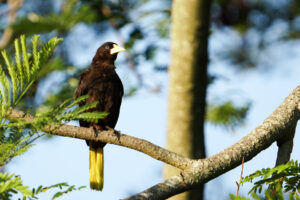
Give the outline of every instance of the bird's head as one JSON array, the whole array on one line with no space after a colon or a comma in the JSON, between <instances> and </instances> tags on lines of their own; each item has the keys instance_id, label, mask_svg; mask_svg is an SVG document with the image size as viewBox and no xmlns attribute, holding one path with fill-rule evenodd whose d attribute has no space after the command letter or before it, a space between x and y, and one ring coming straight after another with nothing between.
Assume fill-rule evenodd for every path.
<instances>
[{"instance_id":1,"label":"bird's head","mask_svg":"<svg viewBox=\"0 0 300 200\"><path fill-rule=\"evenodd\" d=\"M94 57L93 61L99 60L112 62L116 60L118 53L124 51L125 49L119 46L115 43L111 42L107 42L103 44L98 48L98 49L95 56Z\"/></svg>"}]
</instances>

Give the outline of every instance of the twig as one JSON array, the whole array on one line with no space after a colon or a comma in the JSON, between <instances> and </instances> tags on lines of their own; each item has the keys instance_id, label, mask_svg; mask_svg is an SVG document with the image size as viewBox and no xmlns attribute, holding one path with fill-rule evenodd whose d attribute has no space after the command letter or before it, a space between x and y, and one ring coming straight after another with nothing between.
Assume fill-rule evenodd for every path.
<instances>
[{"instance_id":1,"label":"twig","mask_svg":"<svg viewBox=\"0 0 300 200\"><path fill-rule=\"evenodd\" d=\"M242 158L242 162L241 171L240 178L239 182L236 182L237 186L236 196L238 196L240 187L243 174L244 161L244 157Z\"/></svg>"}]
</instances>

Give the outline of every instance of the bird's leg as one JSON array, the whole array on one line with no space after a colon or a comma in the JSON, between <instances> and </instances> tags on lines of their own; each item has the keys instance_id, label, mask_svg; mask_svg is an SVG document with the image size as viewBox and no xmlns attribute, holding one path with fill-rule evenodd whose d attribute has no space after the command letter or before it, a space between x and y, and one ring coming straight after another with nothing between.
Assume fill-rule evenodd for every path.
<instances>
[{"instance_id":1,"label":"bird's leg","mask_svg":"<svg viewBox=\"0 0 300 200\"><path fill-rule=\"evenodd\" d=\"M93 125L93 128L95 136L96 138L98 136L98 132L97 127L96 129Z\"/></svg>"},{"instance_id":2,"label":"bird's leg","mask_svg":"<svg viewBox=\"0 0 300 200\"><path fill-rule=\"evenodd\" d=\"M97 124L93 123L92 127L93 125L94 134L95 132L95 137L97 137L99 132L100 131L104 129L103 126L101 126Z\"/></svg>"},{"instance_id":3,"label":"bird's leg","mask_svg":"<svg viewBox=\"0 0 300 200\"><path fill-rule=\"evenodd\" d=\"M113 132L117 137L118 141L120 141L120 132L108 126L105 126L106 129L112 131L113 131Z\"/></svg>"}]
</instances>

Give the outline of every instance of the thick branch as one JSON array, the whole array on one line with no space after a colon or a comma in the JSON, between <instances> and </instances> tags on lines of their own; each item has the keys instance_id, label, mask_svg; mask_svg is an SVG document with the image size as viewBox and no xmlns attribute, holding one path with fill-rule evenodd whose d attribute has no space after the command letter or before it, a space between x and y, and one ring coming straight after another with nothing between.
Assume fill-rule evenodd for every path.
<instances>
[{"instance_id":1,"label":"thick branch","mask_svg":"<svg viewBox=\"0 0 300 200\"><path fill-rule=\"evenodd\" d=\"M187 187L183 181L183 176L181 175L176 175L150 188L140 193L130 197L122 200L155 200L166 199L177 194L184 192L190 189L192 189Z\"/></svg>"},{"instance_id":2,"label":"thick branch","mask_svg":"<svg viewBox=\"0 0 300 200\"><path fill-rule=\"evenodd\" d=\"M46 128L42 131L55 135L59 135L62 136L75 138L88 140L101 141L107 143L114 144L130 148L144 153L156 159L166 163L183 170L192 164L192 160L180 155L162 148L149 142L145 140L123 134L120 133L114 130L108 130L99 132L96 137L95 130L92 128L88 128L69 125L62 125L54 130L53 127ZM24 117L25 121L30 121L34 120L34 117L19 110L12 110L8 118L10 119Z\"/></svg>"},{"instance_id":3,"label":"thick branch","mask_svg":"<svg viewBox=\"0 0 300 200\"><path fill-rule=\"evenodd\" d=\"M269 147L274 141L281 141L290 140L294 134L295 128L300 117L300 86L298 86L284 101L263 123L235 144L219 153L206 159L194 160L189 159L170 151L166 150L147 141L123 134L116 134L114 130L103 131L96 137L93 129L67 125L63 125L53 131L51 126L43 131L52 133L51 134L82 139L100 141L127 147L144 153L154 158L184 170L180 174L164 181L140 193L127 199L164 199L180 193L197 187L203 183L207 182L224 173L236 167L242 163L243 156L246 161L250 160L260 152ZM13 110L8 118L13 118L24 117L24 119L29 121L35 118L29 115L24 115L23 111Z\"/></svg>"},{"instance_id":4,"label":"thick branch","mask_svg":"<svg viewBox=\"0 0 300 200\"><path fill-rule=\"evenodd\" d=\"M284 101L263 123L238 142L230 147L215 155L205 159L195 160L192 167L184 171L179 175L175 176L140 193L129 198L127 200L150 199L164 199L188 190L196 187L215 178L240 165L244 156L246 162L255 157L260 152L267 148L274 142L286 138L290 139L297 124L297 122L300 118L300 86L298 86Z\"/></svg>"}]
</instances>

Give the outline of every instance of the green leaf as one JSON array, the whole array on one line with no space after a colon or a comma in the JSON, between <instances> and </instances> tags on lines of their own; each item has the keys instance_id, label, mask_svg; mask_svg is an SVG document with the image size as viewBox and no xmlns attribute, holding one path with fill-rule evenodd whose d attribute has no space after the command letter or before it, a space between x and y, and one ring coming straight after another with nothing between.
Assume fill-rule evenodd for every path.
<instances>
[{"instance_id":1,"label":"green leaf","mask_svg":"<svg viewBox=\"0 0 300 200\"><path fill-rule=\"evenodd\" d=\"M213 105L209 105L206 117L206 120L216 125L220 125L224 127L230 128L234 128L243 124L246 118L248 110L250 109L250 103L245 104L245 105L240 107L236 107L232 102L228 101L220 105L219 104Z\"/></svg>"},{"instance_id":2,"label":"green leaf","mask_svg":"<svg viewBox=\"0 0 300 200\"><path fill-rule=\"evenodd\" d=\"M63 39L61 38L57 38L55 37L51 39L41 48L40 53L40 64L41 66L44 65L49 58L52 53L52 52L56 46L63 42Z\"/></svg>"},{"instance_id":3,"label":"green leaf","mask_svg":"<svg viewBox=\"0 0 300 200\"><path fill-rule=\"evenodd\" d=\"M104 112L99 113L95 112L83 112L85 113L81 113L77 115L78 120L79 119L82 119L89 122L93 122L97 123L98 119L102 119L106 117L108 117L106 116L110 113Z\"/></svg>"},{"instance_id":4,"label":"green leaf","mask_svg":"<svg viewBox=\"0 0 300 200\"><path fill-rule=\"evenodd\" d=\"M33 59L33 63L31 71L31 75L34 76L41 66L40 65L40 52L37 52L37 45L39 38L39 36L38 35L34 35L32 41L32 49Z\"/></svg>"},{"instance_id":5,"label":"green leaf","mask_svg":"<svg viewBox=\"0 0 300 200\"><path fill-rule=\"evenodd\" d=\"M294 195L299 197L300 193L299 191L300 181L300 166L297 161L292 160L287 163L276 167L271 169L268 168L259 170L254 173L247 176L242 179L242 183L249 182L250 182L255 179L260 178L260 180L258 180L254 183L254 187L249 191L249 193L256 192L262 193L263 186L267 186L270 188L274 188L269 190L274 190L273 192L267 192L266 195L270 196L274 195L275 190L277 196L283 199L283 189L284 187L284 192L290 192ZM283 187L281 185L282 183Z\"/></svg>"},{"instance_id":6,"label":"green leaf","mask_svg":"<svg viewBox=\"0 0 300 200\"><path fill-rule=\"evenodd\" d=\"M1 100L1 116L4 116L6 113L10 105L11 100L10 97L10 83L3 70L2 71L2 67L0 64L0 80L1 84L0 88Z\"/></svg>"},{"instance_id":7,"label":"green leaf","mask_svg":"<svg viewBox=\"0 0 300 200\"><path fill-rule=\"evenodd\" d=\"M8 56L6 51L4 50L1 52L7 66L9 74L11 78L12 83L12 87L13 101L15 101L17 97L19 89L19 84L18 77L16 72L16 68L11 60Z\"/></svg>"},{"instance_id":8,"label":"green leaf","mask_svg":"<svg viewBox=\"0 0 300 200\"><path fill-rule=\"evenodd\" d=\"M21 59L20 46L18 38L17 40L16 38L14 42L15 52L15 57L17 69L19 81L20 81L20 89L23 90L24 88L24 81L25 81L23 73L23 69L21 63Z\"/></svg>"},{"instance_id":9,"label":"green leaf","mask_svg":"<svg viewBox=\"0 0 300 200\"><path fill-rule=\"evenodd\" d=\"M30 82L30 72L29 57L27 52L26 41L25 35L21 35L20 39L21 41L21 45L23 60L23 67L25 68L24 73L24 74L26 78L27 83Z\"/></svg>"},{"instance_id":10,"label":"green leaf","mask_svg":"<svg viewBox=\"0 0 300 200\"><path fill-rule=\"evenodd\" d=\"M27 197L32 195L32 192L27 188L29 188L28 186L24 186L20 177L16 176L13 174L4 173L0 173L0 197L12 196L11 195L11 193L15 193L18 192L22 193L23 197Z\"/></svg>"},{"instance_id":11,"label":"green leaf","mask_svg":"<svg viewBox=\"0 0 300 200\"><path fill-rule=\"evenodd\" d=\"M0 65L0 101L1 105L0 115L1 119L0 124L0 147L1 151L0 158L0 167L6 164L14 157L20 155L27 151L32 146L32 142L44 134L34 134L39 129L37 128L44 126L46 122L51 123L51 119L45 120L50 116L45 116L42 118L36 118L33 122L24 121L24 119L11 120L3 119L5 118L10 107L15 108L36 79L42 66L47 60L56 46L63 40L61 39L53 38L43 46L39 52L38 49L38 44L39 36L34 36L32 40L32 61L29 61L30 54L27 48L25 35L21 35L20 39L16 39L14 43L15 51L15 63L4 49L1 53L7 68L8 74Z\"/></svg>"}]
</instances>

